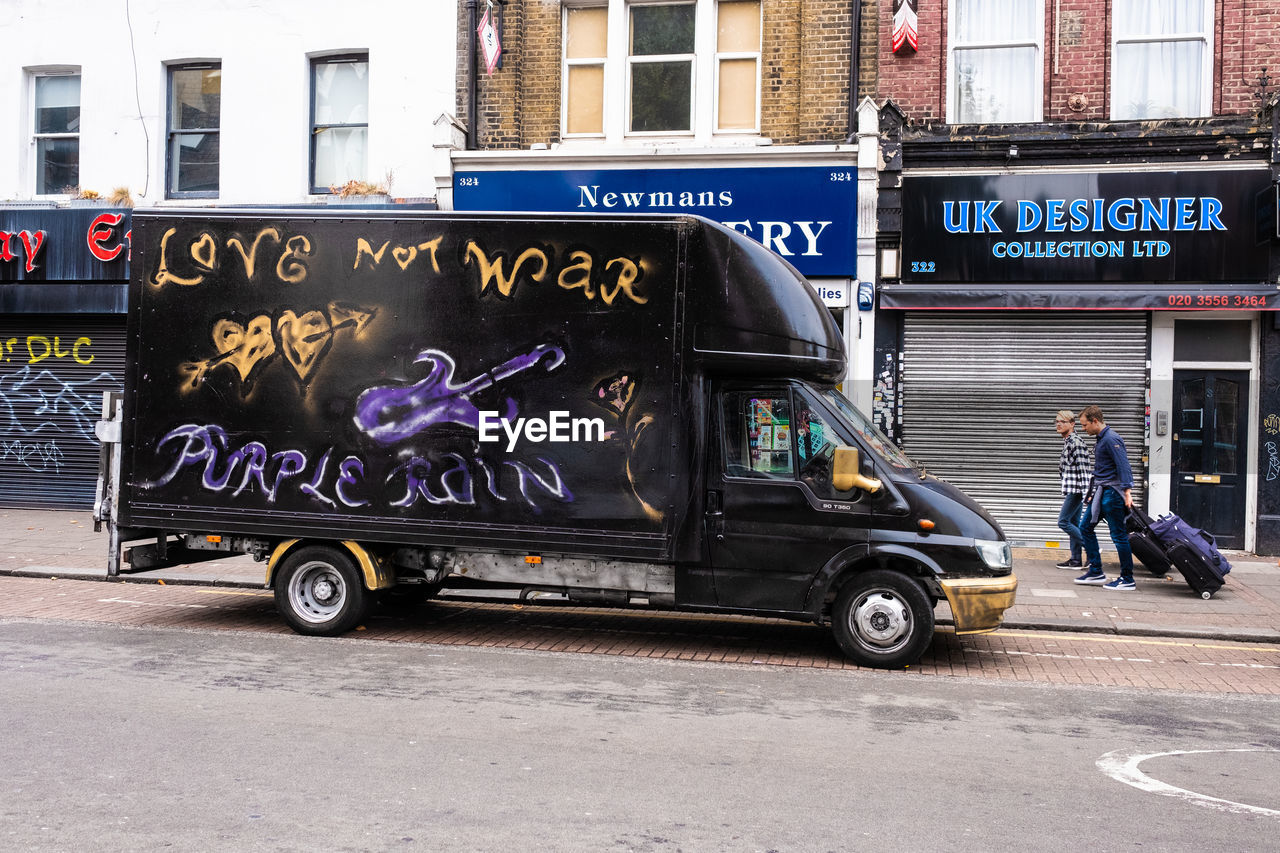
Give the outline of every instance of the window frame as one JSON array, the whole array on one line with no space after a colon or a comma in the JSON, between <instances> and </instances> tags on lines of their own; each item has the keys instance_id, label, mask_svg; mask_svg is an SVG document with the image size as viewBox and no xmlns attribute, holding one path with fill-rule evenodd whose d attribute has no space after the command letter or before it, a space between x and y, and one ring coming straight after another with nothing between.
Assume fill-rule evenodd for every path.
<instances>
[{"instance_id":1,"label":"window frame","mask_svg":"<svg viewBox=\"0 0 1280 853\"><path fill-rule=\"evenodd\" d=\"M562 0L560 62L561 68L559 138L563 141L591 141L609 144L647 144L659 140L692 141L710 143L718 139L759 136L762 118L764 1L758 0L761 19L761 44L755 52L736 51L719 53L717 40L719 0ZM695 12L695 26L690 103L690 130L630 131L633 58L630 54L631 9L644 5L693 5ZM720 65L724 59L754 58L756 63L754 128L718 129ZM604 69L602 120L603 130L598 133L568 133L569 100L568 69L571 65L602 65ZM578 59L571 62L566 55L568 10L592 7L607 9L606 54L602 61ZM643 56L641 64L685 58L686 54Z\"/></svg>"},{"instance_id":2,"label":"window frame","mask_svg":"<svg viewBox=\"0 0 1280 853\"><path fill-rule=\"evenodd\" d=\"M75 77L80 79L81 87L79 108L83 117L83 73L80 67L69 66L60 68L39 68L27 70L29 99L30 108L26 111L30 125L30 144L31 192L33 198L52 199L68 198L69 194L60 190L43 193L39 191L41 165L39 161L39 139L75 139L77 144L76 186L80 187L80 142L82 134L82 128L74 132L48 133L39 133L37 113L39 106L37 98L37 80L42 78L61 77Z\"/></svg>"},{"instance_id":3,"label":"window frame","mask_svg":"<svg viewBox=\"0 0 1280 853\"><path fill-rule=\"evenodd\" d=\"M608 130L610 102L609 83L609 34L613 28L611 4L603 2L563 3L561 18L561 51L560 132L562 139L603 139ZM600 131L573 133L568 132L569 116L569 67L601 67L603 79L602 91L602 118ZM570 59L567 55L569 11L603 7L606 11L606 47L604 56Z\"/></svg>"},{"instance_id":4,"label":"window frame","mask_svg":"<svg viewBox=\"0 0 1280 853\"><path fill-rule=\"evenodd\" d=\"M728 136L736 135L741 136L759 135L761 131L761 102L763 90L762 79L763 58L764 2L758 3L760 42L755 51L719 51L718 31L720 3L716 2L716 31L714 41L714 73L712 83L712 90L714 98L710 120L714 134ZM754 59L756 66L754 102L754 125L750 128L721 128L719 124L720 118L720 85L723 62L742 59Z\"/></svg>"},{"instance_id":5,"label":"window frame","mask_svg":"<svg viewBox=\"0 0 1280 853\"><path fill-rule=\"evenodd\" d=\"M218 191L180 191L172 188L176 165L173 161L173 136L178 135L216 135L220 139L221 121L216 129L175 129L173 115L174 73L178 71L209 70L217 69L221 72L222 64L220 61L188 62L174 63L166 65L166 124L165 150L165 197L174 199L187 198L216 198L220 197L222 155L219 148L218 171ZM221 89L219 95L219 117L221 114Z\"/></svg>"},{"instance_id":6,"label":"window frame","mask_svg":"<svg viewBox=\"0 0 1280 853\"><path fill-rule=\"evenodd\" d=\"M955 31L956 0L948 0L948 8L946 62L946 124L962 124L958 121L959 107L956 101L959 96L959 90L955 76L955 55L957 50L1033 47L1036 53L1035 65L1038 70L1033 101L1035 106L1032 116L1023 120L1001 123L1008 124L1040 123L1044 120L1045 55L1044 50L1046 33L1045 16L1045 0L1030 0L1035 3L1035 20L1040 22L1036 30L1036 38L1030 41L1012 41L1008 42L990 41L959 42L952 37Z\"/></svg>"},{"instance_id":7,"label":"window frame","mask_svg":"<svg viewBox=\"0 0 1280 853\"><path fill-rule=\"evenodd\" d=\"M308 179L309 193L315 195L333 195L333 190L328 186L319 187L316 183L316 158L318 135L321 130L352 128L364 128L366 132L366 146L368 142L369 120L362 123L336 123L316 124L316 73L319 66L334 64L363 62L367 68L368 79L372 78L372 68L367 50L339 54L310 56L308 65L309 83L308 87L309 103L309 152ZM366 112L368 114L371 100L367 87L366 92Z\"/></svg>"},{"instance_id":8,"label":"window frame","mask_svg":"<svg viewBox=\"0 0 1280 853\"><path fill-rule=\"evenodd\" d=\"M1201 4L1201 30L1196 34L1185 34L1137 35L1122 37L1117 33L1115 3L1111 7L1111 18L1108 22L1110 38L1110 66L1108 70L1110 88L1109 119L1115 121L1138 121L1161 120L1149 117L1116 119L1119 90L1116 83L1117 46L1129 44L1150 44L1197 41L1202 42L1202 51L1199 111L1192 115L1173 118L1198 118L1212 116L1214 48L1215 0L1198 0Z\"/></svg>"}]
</instances>

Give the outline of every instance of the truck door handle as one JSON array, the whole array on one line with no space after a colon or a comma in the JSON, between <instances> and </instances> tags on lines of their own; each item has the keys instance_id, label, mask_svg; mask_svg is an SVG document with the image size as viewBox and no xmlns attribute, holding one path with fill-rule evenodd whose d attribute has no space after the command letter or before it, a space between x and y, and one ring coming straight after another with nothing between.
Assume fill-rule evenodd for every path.
<instances>
[{"instance_id":1,"label":"truck door handle","mask_svg":"<svg viewBox=\"0 0 1280 853\"><path fill-rule=\"evenodd\" d=\"M724 513L722 509L722 496L720 492L712 490L707 492L705 516L709 521L717 541L724 541L723 524Z\"/></svg>"}]
</instances>

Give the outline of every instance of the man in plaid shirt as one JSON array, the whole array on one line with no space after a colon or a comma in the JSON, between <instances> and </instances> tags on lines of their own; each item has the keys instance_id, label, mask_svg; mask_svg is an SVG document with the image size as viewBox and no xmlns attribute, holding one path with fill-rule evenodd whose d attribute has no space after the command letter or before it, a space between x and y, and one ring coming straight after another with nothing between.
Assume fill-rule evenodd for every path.
<instances>
[{"instance_id":1,"label":"man in plaid shirt","mask_svg":"<svg viewBox=\"0 0 1280 853\"><path fill-rule=\"evenodd\" d=\"M1059 464L1063 500L1057 525L1069 536L1070 558L1058 564L1059 568L1082 568L1082 534L1079 526L1084 495L1087 491L1092 467L1089 451L1081 437L1075 431L1075 416L1070 410L1061 410L1056 414L1055 427L1063 441Z\"/></svg>"}]
</instances>

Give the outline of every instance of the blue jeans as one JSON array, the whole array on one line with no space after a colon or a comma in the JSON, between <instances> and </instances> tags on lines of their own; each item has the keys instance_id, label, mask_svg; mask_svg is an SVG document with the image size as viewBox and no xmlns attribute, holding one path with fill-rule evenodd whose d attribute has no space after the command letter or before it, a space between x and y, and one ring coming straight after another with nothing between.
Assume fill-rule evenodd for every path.
<instances>
[{"instance_id":1,"label":"blue jeans","mask_svg":"<svg viewBox=\"0 0 1280 853\"><path fill-rule=\"evenodd\" d=\"M1120 565L1120 575L1123 580L1133 581L1133 559L1127 530L1125 526L1126 507L1122 495L1112 488L1104 488L1101 500L1101 512L1098 520L1091 519L1091 506L1085 503L1081 516L1080 530L1091 570L1101 571L1102 562L1095 529L1099 520L1106 519L1111 538L1116 547Z\"/></svg>"},{"instance_id":2,"label":"blue jeans","mask_svg":"<svg viewBox=\"0 0 1280 853\"><path fill-rule=\"evenodd\" d=\"M1083 495L1079 493L1071 493L1064 496L1058 520L1058 527L1068 535L1070 548L1070 559L1077 562L1081 560L1081 556L1083 540L1079 524L1083 499Z\"/></svg>"}]
</instances>

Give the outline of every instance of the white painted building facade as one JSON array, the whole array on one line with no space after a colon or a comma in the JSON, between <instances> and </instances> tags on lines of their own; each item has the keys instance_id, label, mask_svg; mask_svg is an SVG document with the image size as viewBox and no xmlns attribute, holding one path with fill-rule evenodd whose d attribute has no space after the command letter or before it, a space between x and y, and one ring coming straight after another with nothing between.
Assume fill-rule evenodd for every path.
<instances>
[{"instance_id":1,"label":"white painted building facade","mask_svg":"<svg viewBox=\"0 0 1280 853\"><path fill-rule=\"evenodd\" d=\"M436 186L431 145L434 120L454 111L457 22L453 3L383 0L362 6L328 0L299 0L196 2L189 0L6 0L0 4L0 111L0 200L59 201L68 197L71 186L106 194L126 186L138 205L300 203L312 198L312 139L316 126L312 108L315 63L342 56L357 63L336 99L342 122L368 125L365 138L347 151L351 177L378 184L391 175L390 195L411 200L434 199ZM206 192L175 198L170 134L184 129L182 111L173 109L174 70L184 68L218 71L194 76L207 95L217 86L217 188L212 196ZM52 146L65 152L72 139L78 150L74 175L60 168L49 182L42 153Z\"/></svg>"}]
</instances>

